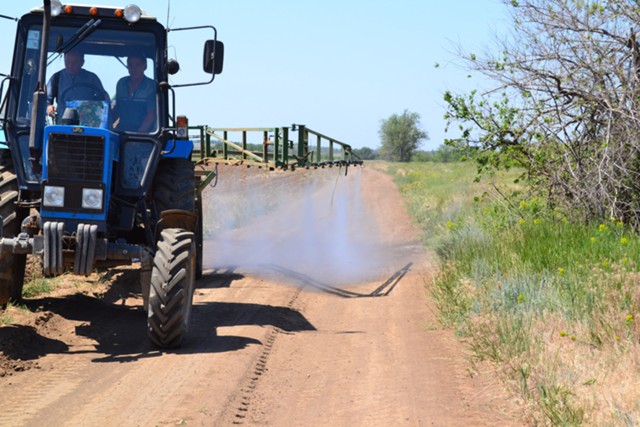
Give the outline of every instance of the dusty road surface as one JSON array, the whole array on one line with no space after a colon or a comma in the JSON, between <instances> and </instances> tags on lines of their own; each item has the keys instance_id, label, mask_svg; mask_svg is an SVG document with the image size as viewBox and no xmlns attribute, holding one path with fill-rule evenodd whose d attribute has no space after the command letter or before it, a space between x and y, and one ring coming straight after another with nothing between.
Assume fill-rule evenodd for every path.
<instances>
[{"instance_id":1,"label":"dusty road surface","mask_svg":"<svg viewBox=\"0 0 640 427\"><path fill-rule=\"evenodd\" d=\"M427 292L434 259L419 245L419 232L414 228L389 177L369 167L351 170L346 178L334 170L271 176L242 170L221 171L217 188L207 189L206 218L205 273L196 291L191 329L180 351L159 351L146 342L145 314L142 309L135 269L119 269L82 280L64 280L52 294L27 300L28 310L11 310L14 324L0 327L0 426L210 426L245 425L304 426L449 426L522 425L513 406L492 375L469 375L463 349L450 331L439 328Z\"/></svg>"}]
</instances>

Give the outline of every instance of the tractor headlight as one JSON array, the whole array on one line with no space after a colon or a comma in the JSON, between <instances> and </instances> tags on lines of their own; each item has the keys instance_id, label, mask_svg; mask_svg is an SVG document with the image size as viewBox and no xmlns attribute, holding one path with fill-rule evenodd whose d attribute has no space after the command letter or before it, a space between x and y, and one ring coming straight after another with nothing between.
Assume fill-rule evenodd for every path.
<instances>
[{"instance_id":1,"label":"tractor headlight","mask_svg":"<svg viewBox=\"0 0 640 427\"><path fill-rule=\"evenodd\" d=\"M52 0L51 3L51 17L55 17L59 16L62 12L63 7L60 1L58 0Z\"/></svg>"},{"instance_id":2,"label":"tractor headlight","mask_svg":"<svg viewBox=\"0 0 640 427\"><path fill-rule=\"evenodd\" d=\"M129 4L131 5L127 5L124 9L124 17L126 21L130 23L134 23L140 20L142 13L141 8L136 5L135 5Z\"/></svg>"},{"instance_id":3,"label":"tractor headlight","mask_svg":"<svg viewBox=\"0 0 640 427\"><path fill-rule=\"evenodd\" d=\"M43 194L43 205L51 207L64 207L64 201L65 191L64 187L58 186L45 186Z\"/></svg>"},{"instance_id":4,"label":"tractor headlight","mask_svg":"<svg viewBox=\"0 0 640 427\"><path fill-rule=\"evenodd\" d=\"M102 189L94 189L84 188L82 191L82 208L89 209L94 209L98 210L102 209L103 191Z\"/></svg>"}]
</instances>

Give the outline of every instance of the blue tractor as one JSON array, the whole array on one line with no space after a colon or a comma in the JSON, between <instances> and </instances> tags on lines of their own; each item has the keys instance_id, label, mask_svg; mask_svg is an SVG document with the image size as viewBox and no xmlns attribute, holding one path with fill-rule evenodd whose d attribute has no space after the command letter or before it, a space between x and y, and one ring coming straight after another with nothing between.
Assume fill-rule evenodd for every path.
<instances>
[{"instance_id":1,"label":"blue tractor","mask_svg":"<svg viewBox=\"0 0 640 427\"><path fill-rule=\"evenodd\" d=\"M37 257L46 276L56 276L68 271L86 276L96 269L139 263L142 294L147 315L148 336L155 345L165 348L179 347L188 329L195 280L202 272L202 204L199 181L195 173L186 117L175 115L175 87L210 84L222 70L224 49L213 26L168 29L135 5L119 8L63 4L56 0L45 0L43 5L24 15L18 22L11 74L0 84L2 120L6 143L0 150L0 306L21 299L27 254ZM177 61L169 59L167 34L180 31L211 32L214 38L205 41L203 59L204 81L180 85L170 83L170 79L180 68ZM152 88L144 102L131 96L114 96L115 79L127 74L127 59L133 56L141 58ZM103 84L78 83L79 88L52 77L62 67L65 55L73 51L82 55L84 66L94 72ZM58 115L51 118L48 91L57 91ZM152 116L144 129L138 126L148 115Z\"/></svg>"}]
</instances>

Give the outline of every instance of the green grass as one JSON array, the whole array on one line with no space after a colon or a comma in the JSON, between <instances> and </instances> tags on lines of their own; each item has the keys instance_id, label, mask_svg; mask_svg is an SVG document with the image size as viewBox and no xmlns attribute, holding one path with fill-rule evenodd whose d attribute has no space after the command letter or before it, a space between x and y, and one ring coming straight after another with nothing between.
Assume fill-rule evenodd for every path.
<instances>
[{"instance_id":1,"label":"green grass","mask_svg":"<svg viewBox=\"0 0 640 427\"><path fill-rule=\"evenodd\" d=\"M524 196L524 189L512 184L518 172L499 174L475 183L475 166L471 163L447 164L412 163L395 165L389 169L406 199L408 209L422 229L425 244L439 256L440 270L430 289L442 323L454 328L469 344L475 359L494 362L512 389L525 399L533 423L571 425L590 424L611 425L640 423L640 381L637 374L640 370L640 238L625 225L612 218L595 224L577 224L549 211L541 200Z\"/></svg>"},{"instance_id":2,"label":"green grass","mask_svg":"<svg viewBox=\"0 0 640 427\"><path fill-rule=\"evenodd\" d=\"M40 295L47 294L54 290L56 285L56 280L40 277L35 277L30 280L26 282L23 288L22 296L25 298L31 298L36 297Z\"/></svg>"},{"instance_id":3,"label":"green grass","mask_svg":"<svg viewBox=\"0 0 640 427\"><path fill-rule=\"evenodd\" d=\"M13 323L13 319L12 316L5 314L0 314L0 325L5 325Z\"/></svg>"}]
</instances>

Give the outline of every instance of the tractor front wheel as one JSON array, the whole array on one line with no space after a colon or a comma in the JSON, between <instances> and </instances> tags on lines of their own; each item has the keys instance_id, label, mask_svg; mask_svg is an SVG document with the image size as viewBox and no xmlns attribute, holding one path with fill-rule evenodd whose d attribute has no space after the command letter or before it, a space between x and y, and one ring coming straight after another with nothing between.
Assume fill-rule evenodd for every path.
<instances>
[{"instance_id":1,"label":"tractor front wheel","mask_svg":"<svg viewBox=\"0 0 640 427\"><path fill-rule=\"evenodd\" d=\"M180 346L187 332L191 315L192 303L195 285L196 263L196 243L194 233L178 228L168 228L161 231L160 237L154 258L149 295L148 310L148 335L151 341L156 345L163 348L174 348Z\"/></svg>"}]
</instances>

